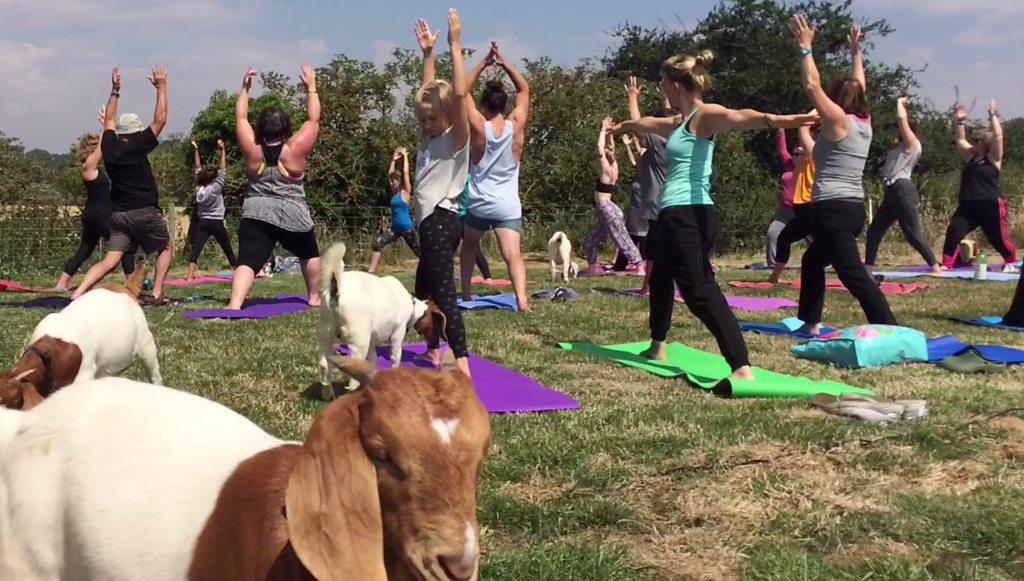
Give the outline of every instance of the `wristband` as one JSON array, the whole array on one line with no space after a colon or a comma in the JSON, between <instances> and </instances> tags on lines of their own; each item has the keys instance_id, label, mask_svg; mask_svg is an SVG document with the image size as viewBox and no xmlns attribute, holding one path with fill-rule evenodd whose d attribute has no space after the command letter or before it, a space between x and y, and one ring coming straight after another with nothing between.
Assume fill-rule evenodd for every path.
<instances>
[{"instance_id":1,"label":"wristband","mask_svg":"<svg viewBox=\"0 0 1024 581\"><path fill-rule=\"evenodd\" d=\"M812 54L813 52L812 48L808 47L809 48L802 48L799 52L800 57L805 56Z\"/></svg>"},{"instance_id":2,"label":"wristband","mask_svg":"<svg viewBox=\"0 0 1024 581\"><path fill-rule=\"evenodd\" d=\"M119 92L113 91L110 94L110 96L119 98Z\"/></svg>"}]
</instances>

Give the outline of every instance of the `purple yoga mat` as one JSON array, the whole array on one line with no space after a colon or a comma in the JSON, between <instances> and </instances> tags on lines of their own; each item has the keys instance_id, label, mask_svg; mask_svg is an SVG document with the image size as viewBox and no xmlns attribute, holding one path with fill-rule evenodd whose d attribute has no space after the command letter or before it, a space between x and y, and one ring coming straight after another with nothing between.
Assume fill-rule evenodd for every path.
<instances>
[{"instance_id":1,"label":"purple yoga mat","mask_svg":"<svg viewBox=\"0 0 1024 581\"><path fill-rule=\"evenodd\" d=\"M751 311L761 311L774 310L782 308L794 308L798 307L798 303L790 299L784 298L725 295L728 305L732 308ZM622 295L641 296L639 289L619 290L616 294ZM681 294L676 289L674 297L679 298Z\"/></svg>"},{"instance_id":2,"label":"purple yoga mat","mask_svg":"<svg viewBox=\"0 0 1024 581\"><path fill-rule=\"evenodd\" d=\"M261 319L281 315L306 311L311 309L307 303L307 297L299 295L282 294L273 298L251 299L245 301L241 310L215 309L200 309L185 311L183 316L190 318L209 319L213 318L228 319Z\"/></svg>"},{"instance_id":3,"label":"purple yoga mat","mask_svg":"<svg viewBox=\"0 0 1024 581\"><path fill-rule=\"evenodd\" d=\"M543 386L532 378L470 353L469 364L475 390L489 413L533 412L575 409L580 407L579 402L567 395ZM415 356L423 352L427 346L423 343L403 345L401 365L431 368L428 363L414 360ZM377 364L380 368L390 367L390 347L380 347L378 351ZM338 346L340 352L348 354L348 349L344 346Z\"/></svg>"}]
</instances>

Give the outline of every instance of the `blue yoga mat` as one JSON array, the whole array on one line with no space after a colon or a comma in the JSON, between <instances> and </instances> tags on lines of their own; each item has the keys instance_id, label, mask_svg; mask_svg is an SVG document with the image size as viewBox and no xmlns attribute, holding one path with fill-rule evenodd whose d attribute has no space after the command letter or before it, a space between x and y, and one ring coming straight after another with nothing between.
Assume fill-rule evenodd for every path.
<instances>
[{"instance_id":1,"label":"blue yoga mat","mask_svg":"<svg viewBox=\"0 0 1024 581\"><path fill-rule=\"evenodd\" d=\"M929 362L937 362L948 356L956 355L968 349L975 349L985 360L1010 364L1024 363L1024 350L1009 347L993 345L968 345L951 335L945 335L927 339ZM784 336L788 336L799 339L811 339L811 335L804 333L797 333L792 330L797 327L793 322L800 323L795 319L786 319L781 322L775 323L753 323L743 322L739 323L741 330ZM822 327L822 333L830 332L835 329L827 327ZM1024 331L1024 328L1006 327L1018 331ZM998 317L986 317L997 319L1002 320Z\"/></svg>"},{"instance_id":2,"label":"blue yoga mat","mask_svg":"<svg viewBox=\"0 0 1024 581\"><path fill-rule=\"evenodd\" d=\"M483 309L500 309L514 311L518 311L517 299L513 293L503 293L505 294L487 295L471 295L472 300L468 301L463 301L460 297L457 304L459 308L470 310Z\"/></svg>"},{"instance_id":3,"label":"blue yoga mat","mask_svg":"<svg viewBox=\"0 0 1024 581\"><path fill-rule=\"evenodd\" d=\"M1002 324L1002 317L996 316L983 316L981 317L952 317L953 320L962 323L980 326L996 328L1017 332L1024 332L1024 327L1006 325Z\"/></svg>"}]
</instances>

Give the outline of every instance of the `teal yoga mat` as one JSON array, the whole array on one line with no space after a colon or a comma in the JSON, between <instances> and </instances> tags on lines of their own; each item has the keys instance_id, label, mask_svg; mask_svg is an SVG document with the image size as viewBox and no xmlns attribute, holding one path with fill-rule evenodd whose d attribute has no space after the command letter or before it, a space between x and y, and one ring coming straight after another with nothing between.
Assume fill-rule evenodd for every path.
<instances>
[{"instance_id":1,"label":"teal yoga mat","mask_svg":"<svg viewBox=\"0 0 1024 581\"><path fill-rule=\"evenodd\" d=\"M654 361L638 355L651 344L644 341L617 345L602 346L591 343L558 343L561 348L609 359L624 365L644 370L660 377L671 378L685 377L692 385L707 390L712 390L719 396L742 398L774 397L778 398L810 397L819 393L827 393L838 396L842 393L853 393L873 395L871 391L832 381L817 381L807 378L786 375L754 367L755 379L721 381L732 372L724 357L695 349L676 342L666 344L667 357L665 361Z\"/></svg>"}]
</instances>

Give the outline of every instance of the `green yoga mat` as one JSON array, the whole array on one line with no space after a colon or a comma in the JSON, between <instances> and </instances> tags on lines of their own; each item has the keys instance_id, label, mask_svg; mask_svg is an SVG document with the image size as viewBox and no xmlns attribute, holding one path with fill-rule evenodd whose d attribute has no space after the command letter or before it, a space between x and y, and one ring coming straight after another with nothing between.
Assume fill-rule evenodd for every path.
<instances>
[{"instance_id":1,"label":"green yoga mat","mask_svg":"<svg viewBox=\"0 0 1024 581\"><path fill-rule=\"evenodd\" d=\"M722 356L705 352L674 342L666 344L666 361L650 360L639 355L651 344L647 341L633 343L605 346L588 343L559 343L560 348L610 359L624 365L641 369L658 376L668 378L684 377L694 386L708 390L724 397L749 398L771 397L782 398L797 398L810 397L819 393L827 393L837 396L843 393L853 393L873 395L871 391L832 381L816 381L803 377L790 376L754 367L755 379L721 381L731 373L730 367Z\"/></svg>"}]
</instances>

